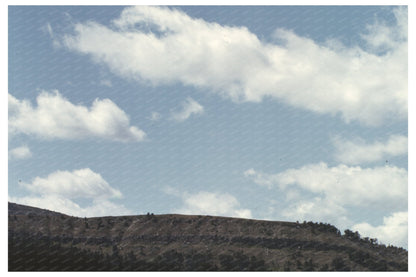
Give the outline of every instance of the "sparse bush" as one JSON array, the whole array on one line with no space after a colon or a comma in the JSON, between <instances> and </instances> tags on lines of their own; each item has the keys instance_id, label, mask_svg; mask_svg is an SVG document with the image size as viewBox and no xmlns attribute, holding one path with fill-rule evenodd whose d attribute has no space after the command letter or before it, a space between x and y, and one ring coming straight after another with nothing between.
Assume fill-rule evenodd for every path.
<instances>
[{"instance_id":1,"label":"sparse bush","mask_svg":"<svg viewBox=\"0 0 416 277\"><path fill-rule=\"evenodd\" d=\"M331 266L333 267L333 271L350 271L350 269L345 263L343 259L344 258L339 257L335 257L332 261Z\"/></svg>"}]
</instances>

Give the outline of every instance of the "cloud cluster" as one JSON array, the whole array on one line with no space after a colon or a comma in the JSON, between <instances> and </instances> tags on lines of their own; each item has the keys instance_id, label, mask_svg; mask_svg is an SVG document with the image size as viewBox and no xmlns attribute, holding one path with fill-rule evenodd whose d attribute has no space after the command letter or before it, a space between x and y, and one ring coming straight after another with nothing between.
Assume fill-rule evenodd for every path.
<instances>
[{"instance_id":1,"label":"cloud cluster","mask_svg":"<svg viewBox=\"0 0 416 277\"><path fill-rule=\"evenodd\" d=\"M193 114L197 115L198 114L202 114L204 110L203 106L202 106L197 102L191 98L189 96L182 104L182 110L175 112L172 113L171 118L176 121L180 122L184 121L190 117Z\"/></svg>"},{"instance_id":2,"label":"cloud cluster","mask_svg":"<svg viewBox=\"0 0 416 277\"><path fill-rule=\"evenodd\" d=\"M126 214L133 214L122 205L111 202L110 198L122 198L122 193L118 190L113 188L104 180L100 174L94 172L88 168L71 171L57 171L50 174L46 178L37 177L30 183L23 183L22 186L33 194L31 196L21 197L9 197L9 201L15 202L47 209L64 213L71 215L84 217L85 216L102 216ZM86 207L81 207L76 201L81 199L86 199L91 204Z\"/></svg>"},{"instance_id":3,"label":"cloud cluster","mask_svg":"<svg viewBox=\"0 0 416 277\"><path fill-rule=\"evenodd\" d=\"M9 149L8 158L9 160L26 159L31 157L32 156L32 152L30 150L28 146L19 146L21 147L14 148L10 150Z\"/></svg>"},{"instance_id":4,"label":"cloud cluster","mask_svg":"<svg viewBox=\"0 0 416 277\"><path fill-rule=\"evenodd\" d=\"M396 25L390 25L380 22L368 26L362 36L366 43L366 47L353 46L347 47L333 40L321 45L311 39L299 36L291 31L278 29L273 33L275 43L267 43L262 41L245 27L230 27L190 17L179 10L161 7L137 6L124 9L120 16L108 27L95 22L90 22L74 24L74 33L62 35L59 42L63 47L90 56L95 62L106 65L116 74L125 78L157 84L170 84L180 82L185 85L209 89L235 101L249 101L258 102L267 97L272 97L290 105L320 113L335 115L339 113L346 122L357 121L369 125L377 125L390 118L401 119L407 118L407 9L399 8L393 11L396 19Z\"/></svg>"},{"instance_id":5,"label":"cloud cluster","mask_svg":"<svg viewBox=\"0 0 416 277\"><path fill-rule=\"evenodd\" d=\"M19 100L10 94L8 95L9 117L9 134L22 133L49 139L55 138L64 139L79 139L93 137L125 142L133 142L142 141L145 137L145 133L141 130L134 126L130 126L129 118L118 106L108 99L101 100L97 99L93 102L91 107L87 107L80 105L74 105L65 98L57 91L51 93L43 91L36 98L37 106L33 107L31 103L27 100Z\"/></svg>"},{"instance_id":6,"label":"cloud cluster","mask_svg":"<svg viewBox=\"0 0 416 277\"><path fill-rule=\"evenodd\" d=\"M373 143L366 143L363 139L359 138L353 141L346 140L339 137L334 137L333 142L336 149L335 157L337 161L348 164L358 164L371 162L385 160L393 156L407 155L408 149L408 139L406 136L398 135L391 135L386 142L377 141Z\"/></svg>"},{"instance_id":7,"label":"cloud cluster","mask_svg":"<svg viewBox=\"0 0 416 277\"><path fill-rule=\"evenodd\" d=\"M269 187L276 187L283 191L294 186L318 195L322 195L340 205L350 205L363 207L368 206L374 207L376 205L381 209L392 207L407 207L407 170L396 167L387 167L361 168L360 166L350 167L342 164L335 167L330 167L325 163L322 162L317 164L312 164L304 166L298 169L291 169L275 174L265 174L251 169L245 172L245 176L250 178L256 183L260 185L265 185Z\"/></svg>"},{"instance_id":8,"label":"cloud cluster","mask_svg":"<svg viewBox=\"0 0 416 277\"><path fill-rule=\"evenodd\" d=\"M277 193L287 195L282 204L285 208L279 211L279 214L288 220L309 220L325 222L330 222L341 228L350 228L357 230L365 236L376 237L386 243L395 243L399 246L407 247L407 217L405 225L401 211L407 210L408 188L408 171L399 167L388 166L369 168L363 168L359 166L349 166L341 164L330 168L326 163L321 162L317 164L310 164L297 169L289 169L276 174L269 174L250 169L244 172L245 176L257 184L272 189L277 189ZM372 211L376 210L385 214L395 212L393 219L386 218L384 225L375 227L367 223L358 224L351 219L351 208L363 211Z\"/></svg>"},{"instance_id":9,"label":"cloud cluster","mask_svg":"<svg viewBox=\"0 0 416 277\"><path fill-rule=\"evenodd\" d=\"M227 193L217 193L202 191L194 194L186 193L179 193L171 188L167 188L165 192L176 196L182 198L183 202L183 206L180 208L173 211L173 212L183 214L209 215L220 216L224 216L244 218L252 218L251 210L246 209L242 209L238 200L233 196Z\"/></svg>"}]
</instances>

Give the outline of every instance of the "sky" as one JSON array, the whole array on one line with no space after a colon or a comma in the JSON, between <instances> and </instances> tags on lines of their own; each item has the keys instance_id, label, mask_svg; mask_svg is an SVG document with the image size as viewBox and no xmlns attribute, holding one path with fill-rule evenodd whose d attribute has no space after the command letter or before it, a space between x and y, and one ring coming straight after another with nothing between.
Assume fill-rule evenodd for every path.
<instances>
[{"instance_id":1,"label":"sky","mask_svg":"<svg viewBox=\"0 0 416 277\"><path fill-rule=\"evenodd\" d=\"M341 230L350 229L384 243L408 248L408 51L407 6L8 6L8 201L44 208L76 216L91 216L177 213L227 216L267 220L324 222L332 224Z\"/></svg>"}]
</instances>

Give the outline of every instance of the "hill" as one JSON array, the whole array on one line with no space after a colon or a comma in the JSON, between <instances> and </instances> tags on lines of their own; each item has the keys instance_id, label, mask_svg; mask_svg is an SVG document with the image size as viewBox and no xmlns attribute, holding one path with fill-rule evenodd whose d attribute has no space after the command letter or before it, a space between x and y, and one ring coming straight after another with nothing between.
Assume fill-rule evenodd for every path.
<instances>
[{"instance_id":1,"label":"hill","mask_svg":"<svg viewBox=\"0 0 416 277\"><path fill-rule=\"evenodd\" d=\"M256 220L211 216L178 215L174 214L160 215L151 214L131 216L80 218L31 207L9 203L8 225L9 245L9 271L175 271L408 271L408 253L405 249L377 244L377 239L361 238L358 233L348 230L343 234L335 227L329 224L306 222L302 223Z\"/></svg>"}]
</instances>

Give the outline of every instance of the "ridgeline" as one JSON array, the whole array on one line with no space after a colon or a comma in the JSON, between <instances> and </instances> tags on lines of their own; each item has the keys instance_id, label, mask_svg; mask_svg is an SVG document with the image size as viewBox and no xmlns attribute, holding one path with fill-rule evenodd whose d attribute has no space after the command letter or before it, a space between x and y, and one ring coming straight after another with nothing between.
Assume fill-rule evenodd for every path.
<instances>
[{"instance_id":1,"label":"ridgeline","mask_svg":"<svg viewBox=\"0 0 416 277\"><path fill-rule=\"evenodd\" d=\"M347 230L343 234L335 227L329 224L308 222L299 223L289 222L256 220L211 216L177 215L176 214L81 218L32 207L9 203L8 222L8 259L9 271L408 271L408 251L402 248L378 244L376 239L362 238L359 233Z\"/></svg>"}]
</instances>

